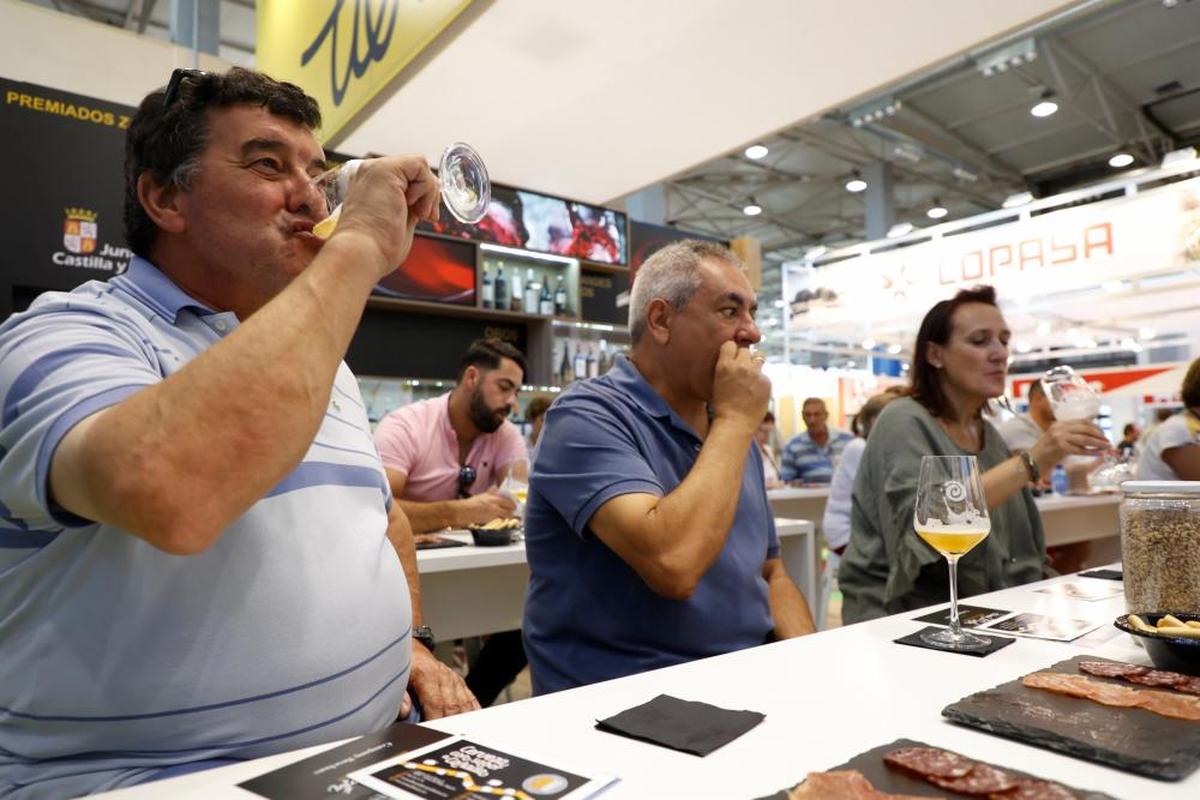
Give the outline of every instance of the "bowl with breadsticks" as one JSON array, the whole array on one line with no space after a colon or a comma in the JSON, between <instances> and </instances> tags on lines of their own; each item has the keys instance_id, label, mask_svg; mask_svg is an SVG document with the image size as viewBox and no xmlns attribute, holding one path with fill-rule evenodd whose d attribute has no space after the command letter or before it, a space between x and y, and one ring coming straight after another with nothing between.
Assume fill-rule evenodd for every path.
<instances>
[{"instance_id":1,"label":"bowl with breadsticks","mask_svg":"<svg viewBox=\"0 0 1200 800\"><path fill-rule=\"evenodd\" d=\"M512 544L516 541L522 526L521 520L517 518L498 518L480 525L474 525L469 527L475 546L499 546Z\"/></svg>"},{"instance_id":2,"label":"bowl with breadsticks","mask_svg":"<svg viewBox=\"0 0 1200 800\"><path fill-rule=\"evenodd\" d=\"M1176 612L1152 612L1122 615L1115 620L1114 626L1140 639L1154 664L1161 668L1200 676L1200 613Z\"/></svg>"}]
</instances>

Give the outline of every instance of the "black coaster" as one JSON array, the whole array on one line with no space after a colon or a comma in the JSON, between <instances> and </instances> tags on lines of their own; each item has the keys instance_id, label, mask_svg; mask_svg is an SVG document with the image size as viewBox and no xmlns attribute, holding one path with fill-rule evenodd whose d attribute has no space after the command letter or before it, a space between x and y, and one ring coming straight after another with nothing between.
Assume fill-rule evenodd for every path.
<instances>
[{"instance_id":1,"label":"black coaster","mask_svg":"<svg viewBox=\"0 0 1200 800\"><path fill-rule=\"evenodd\" d=\"M1079 573L1079 577L1097 578L1102 579L1123 580L1123 572L1120 570L1106 569L1098 569Z\"/></svg>"},{"instance_id":2,"label":"black coaster","mask_svg":"<svg viewBox=\"0 0 1200 800\"><path fill-rule=\"evenodd\" d=\"M921 634L927 631L942 630L937 626L927 626L927 627L895 640L896 643L924 648L942 652L946 652L981 657L988 655L1013 643L1013 638L980 633L979 631L969 631L972 633L988 640L989 645L977 649L961 650L944 648L925 642L920 638Z\"/></svg>"},{"instance_id":3,"label":"black coaster","mask_svg":"<svg viewBox=\"0 0 1200 800\"><path fill-rule=\"evenodd\" d=\"M701 756L705 756L742 735L757 725L765 718L764 714L747 710L728 710L697 701L687 701L667 695L660 695L650 701L595 723L597 729Z\"/></svg>"}]
</instances>

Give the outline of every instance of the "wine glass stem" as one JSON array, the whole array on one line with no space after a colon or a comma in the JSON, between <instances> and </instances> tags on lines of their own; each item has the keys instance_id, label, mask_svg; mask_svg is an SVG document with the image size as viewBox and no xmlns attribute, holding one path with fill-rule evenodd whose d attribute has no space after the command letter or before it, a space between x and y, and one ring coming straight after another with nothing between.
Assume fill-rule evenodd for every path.
<instances>
[{"instance_id":1,"label":"wine glass stem","mask_svg":"<svg viewBox=\"0 0 1200 800\"><path fill-rule=\"evenodd\" d=\"M957 580L957 564L958 558L955 556L947 556L949 573L950 595L951 602L950 613L950 622L949 627L951 635L959 638L962 634L959 618L958 605Z\"/></svg>"}]
</instances>

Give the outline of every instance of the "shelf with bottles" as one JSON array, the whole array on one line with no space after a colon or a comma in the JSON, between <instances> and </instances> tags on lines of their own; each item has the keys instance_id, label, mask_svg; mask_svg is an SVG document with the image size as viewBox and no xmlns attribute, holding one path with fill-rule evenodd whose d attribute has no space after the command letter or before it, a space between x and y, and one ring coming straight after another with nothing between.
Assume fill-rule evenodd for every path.
<instances>
[{"instance_id":1,"label":"shelf with bottles","mask_svg":"<svg viewBox=\"0 0 1200 800\"><path fill-rule=\"evenodd\" d=\"M502 310L545 318L577 319L579 315L579 262L575 259L537 254L491 245L479 245L479 287L480 307L484 310Z\"/></svg>"},{"instance_id":2,"label":"shelf with bottles","mask_svg":"<svg viewBox=\"0 0 1200 800\"><path fill-rule=\"evenodd\" d=\"M402 378L378 376L357 376L358 383L370 423L374 427L390 412L403 406L440 396L452 390L456 384L454 380L440 379ZM525 409L530 399L538 395L557 395L563 387L556 385L528 384L521 387L513 417L514 423L523 424L526 420Z\"/></svg>"},{"instance_id":3,"label":"shelf with bottles","mask_svg":"<svg viewBox=\"0 0 1200 800\"><path fill-rule=\"evenodd\" d=\"M585 324L578 326L555 326L552 350L552 372L551 379L554 385L565 388L576 380L594 377L607 373L614 363L617 356L629 350L629 333L611 326Z\"/></svg>"}]
</instances>

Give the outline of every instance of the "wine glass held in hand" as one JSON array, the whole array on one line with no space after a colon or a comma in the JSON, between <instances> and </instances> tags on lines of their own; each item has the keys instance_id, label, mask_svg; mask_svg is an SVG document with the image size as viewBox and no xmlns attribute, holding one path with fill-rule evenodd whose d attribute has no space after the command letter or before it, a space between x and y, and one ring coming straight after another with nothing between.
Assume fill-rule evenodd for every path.
<instances>
[{"instance_id":1,"label":"wine glass held in hand","mask_svg":"<svg viewBox=\"0 0 1200 800\"><path fill-rule=\"evenodd\" d=\"M958 560L985 539L990 531L990 520L977 461L974 456L922 456L914 516L914 527L918 536L948 560L951 609L949 628L921 634L922 641L935 647L951 650L974 650L986 647L990 642L985 638L963 631L959 622L956 569Z\"/></svg>"},{"instance_id":2,"label":"wine glass held in hand","mask_svg":"<svg viewBox=\"0 0 1200 800\"><path fill-rule=\"evenodd\" d=\"M484 217L491 198L490 180L481 156L466 143L455 143L446 148L442 155L438 172L442 200L447 209L460 221L467 224L478 223ZM340 216L342 201L360 160L351 160L335 167L315 178L312 184L326 197L326 207L331 210L329 216L312 227L314 235L326 240L332 233Z\"/></svg>"},{"instance_id":3,"label":"wine glass held in hand","mask_svg":"<svg viewBox=\"0 0 1200 800\"><path fill-rule=\"evenodd\" d=\"M1101 403L1099 394L1077 373L1069 366L1062 365L1047 370L1042 379L1042 383L1051 404L1056 420L1064 421L1075 420L1090 420L1098 415Z\"/></svg>"}]
</instances>

